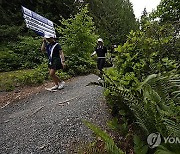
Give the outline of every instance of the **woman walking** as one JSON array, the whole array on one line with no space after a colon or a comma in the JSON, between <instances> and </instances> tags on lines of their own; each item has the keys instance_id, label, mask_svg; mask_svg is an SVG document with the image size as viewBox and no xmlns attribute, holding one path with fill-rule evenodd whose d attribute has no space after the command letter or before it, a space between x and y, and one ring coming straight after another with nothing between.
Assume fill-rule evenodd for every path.
<instances>
[{"instance_id":1,"label":"woman walking","mask_svg":"<svg viewBox=\"0 0 180 154\"><path fill-rule=\"evenodd\" d=\"M97 68L99 69L100 73L100 78L97 80L101 80L102 79L104 64L105 66L105 61L107 50L107 49L104 45L104 43L102 39L100 37L97 41L97 48L96 46L95 50L91 56L94 56L96 53L98 58L97 61Z\"/></svg>"},{"instance_id":2,"label":"woman walking","mask_svg":"<svg viewBox=\"0 0 180 154\"><path fill-rule=\"evenodd\" d=\"M48 55L49 60L48 62L49 74L51 77L55 85L51 88L47 88L47 90L53 90L62 89L64 87L65 83L65 82L60 80L58 76L55 74L57 70L62 69L65 67L65 60L63 52L61 47L59 43L57 43L54 36L50 34L46 34L43 39L43 42L41 47L41 51L46 51Z\"/></svg>"}]
</instances>

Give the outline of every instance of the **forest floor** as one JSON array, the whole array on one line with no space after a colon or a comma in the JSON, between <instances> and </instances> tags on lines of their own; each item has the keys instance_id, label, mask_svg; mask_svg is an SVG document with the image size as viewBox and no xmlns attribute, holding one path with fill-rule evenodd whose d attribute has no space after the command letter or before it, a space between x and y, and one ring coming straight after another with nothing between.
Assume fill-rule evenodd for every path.
<instances>
[{"instance_id":1,"label":"forest floor","mask_svg":"<svg viewBox=\"0 0 180 154\"><path fill-rule=\"evenodd\" d=\"M54 153L77 153L78 149L87 144L94 141L95 137L90 129L89 129L83 124L82 120L86 120L95 124L104 130L108 130L106 122L112 118L102 93L103 91L102 87L96 86L86 86L88 83L97 81L98 76L92 75L76 77L66 81L66 85L65 88L56 92L52 92L44 90L45 86L52 86L52 82L48 82L41 86L37 87L28 87L7 93L0 92L1 103L0 116L0 153L14 153L32 154L41 153L45 154Z\"/></svg>"}]
</instances>

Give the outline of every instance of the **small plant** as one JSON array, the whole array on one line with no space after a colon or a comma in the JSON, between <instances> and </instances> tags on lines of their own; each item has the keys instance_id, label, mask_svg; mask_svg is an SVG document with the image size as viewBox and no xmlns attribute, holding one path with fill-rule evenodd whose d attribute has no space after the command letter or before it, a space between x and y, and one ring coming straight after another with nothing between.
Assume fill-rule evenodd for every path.
<instances>
[{"instance_id":1,"label":"small plant","mask_svg":"<svg viewBox=\"0 0 180 154\"><path fill-rule=\"evenodd\" d=\"M111 137L105 132L96 126L92 124L87 121L84 121L84 124L90 128L94 133L100 137L101 137L101 138L105 143L105 148L109 154L124 154L124 152L118 148Z\"/></svg>"},{"instance_id":2,"label":"small plant","mask_svg":"<svg viewBox=\"0 0 180 154\"><path fill-rule=\"evenodd\" d=\"M147 154L148 150L148 145L145 145L143 141L142 143L142 140L138 137L140 136L134 135L134 150L135 154Z\"/></svg>"}]
</instances>

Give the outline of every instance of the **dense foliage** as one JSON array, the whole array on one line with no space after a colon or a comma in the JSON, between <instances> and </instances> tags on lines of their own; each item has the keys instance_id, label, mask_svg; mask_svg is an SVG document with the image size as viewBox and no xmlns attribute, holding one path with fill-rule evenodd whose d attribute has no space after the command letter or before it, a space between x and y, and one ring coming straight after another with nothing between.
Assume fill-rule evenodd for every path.
<instances>
[{"instance_id":1,"label":"dense foliage","mask_svg":"<svg viewBox=\"0 0 180 154\"><path fill-rule=\"evenodd\" d=\"M71 15L69 14L75 13L74 0L63 0L59 1L57 0L53 1L47 0L38 0L40 1L34 0L29 1L23 0L1 0L0 11L2 16L1 17L1 21L2 25L14 25L12 24L18 25L22 24L23 20L21 10L21 6L23 6L28 8L31 10L43 15L48 18L54 22L56 21L58 22L60 16L64 16L62 17L67 18Z\"/></svg>"},{"instance_id":2,"label":"dense foliage","mask_svg":"<svg viewBox=\"0 0 180 154\"><path fill-rule=\"evenodd\" d=\"M106 88L104 93L108 102L108 103L112 110L112 114L117 118L110 123L111 127L115 128L127 140L124 142L130 142L134 141L134 152L138 154L140 153L144 154L149 153L163 153L167 152L172 153L177 153L180 151L178 144L172 144L166 143L166 145L162 139L161 145L154 149L148 148L147 141L147 136L152 133L159 132L163 138L169 136L176 137L180 137L180 130L179 132L180 123L179 113L180 113L179 103L180 88L179 90L180 78L180 66L179 61L180 57L179 55L180 51L179 40L180 42L179 33L179 28L173 24L168 24L172 21L163 22L161 21L152 21L145 12L141 22L141 30L135 31L131 31L126 42L121 46L118 47L118 55L117 55L114 67L106 70L104 76L105 82L97 84ZM126 152L130 148L127 144L123 147ZM160 19L163 19L163 16L159 16ZM122 143L118 145L122 148ZM165 8L168 9L168 4ZM175 8L180 6L178 4ZM99 130L98 135L101 134Z\"/></svg>"},{"instance_id":3,"label":"dense foliage","mask_svg":"<svg viewBox=\"0 0 180 154\"><path fill-rule=\"evenodd\" d=\"M121 43L126 40L126 36L130 30L137 28L137 24L133 12L131 3L128 0L124 1L118 1L114 0L113 3L109 1L105 0L97 1L96 0L90 1L84 1L82 4L78 1L71 0L55 1L45 0L41 1L33 0L29 1L19 0L10 1L12 0L2 0L0 4L1 21L0 30L0 44L1 48L0 55L2 59L1 64L1 71L7 71L28 68L32 68L41 63L42 59L40 54L39 49L40 44L36 38L37 35L32 31L25 28L25 24L23 20L21 9L21 5L22 5L44 16L60 26L65 27L71 27L62 33L58 29L58 36L68 37L69 41L63 42L62 41L65 52L69 58L68 62L74 70L79 70L79 72L89 72L87 68L94 68L95 66L93 62L89 58L90 52L92 52L97 38L95 35L89 35L92 31L97 33L104 39L106 43L109 43L108 46L111 46L110 42L113 43ZM87 3L89 4L88 8L90 12L87 14L93 17L91 19L85 15L75 21L74 19L70 20L68 19L69 17L73 18L75 14L84 7ZM66 18L70 22L78 22L78 23L71 25L71 23L68 25L63 25ZM84 56L82 59L78 57L78 53L80 56ZM94 24L89 20L93 20ZM84 23L90 24L86 26ZM78 52L70 52L73 50ZM72 74L75 73L71 70ZM114 5L115 2L118 5ZM88 39L84 39L85 36ZM83 12L86 14L88 12ZM94 25L97 27L95 29ZM95 36L94 38L91 36Z\"/></svg>"},{"instance_id":4,"label":"dense foliage","mask_svg":"<svg viewBox=\"0 0 180 154\"><path fill-rule=\"evenodd\" d=\"M0 6L1 20L2 24L0 27L1 46L0 59L1 71L5 71L21 69L33 68L40 65L32 71L18 71L9 76L5 73L0 76L0 91L11 90L17 85L42 83L46 79L48 79L48 74L47 65L44 56L39 50L41 43L40 39L33 33L24 28L23 20L20 6L22 5L38 13L43 15L59 25L57 28L60 38L60 42L66 55L67 73L61 72L57 72L66 79L73 75L78 75L91 72L95 67L95 62L89 57L93 50L97 40L98 34L108 43L123 44L118 46L114 67L104 71L104 82L94 83L102 86L106 88L104 94L115 118L108 125L119 132L125 139L123 146L120 142L116 145L109 135L87 122L84 123L105 141L105 147L109 153L124 153L117 147L123 147L123 151L130 152L132 144L125 144L134 142L134 152L138 154L152 153L179 152L179 146L176 144L164 144L164 141L160 146L155 149L148 148L146 141L148 134L158 132L164 137L172 136L175 137L180 137L180 120L179 116L180 112L179 104L180 88L180 66L179 62L180 56L180 27L179 23L180 19L179 13L180 4L178 0L162 0L158 8L149 15L145 9L141 19L140 26L140 30L137 30L138 26L129 0L102 0L82 1L82 2L71 0L53 1L47 0L41 1L33 0L29 1L19 0L12 1L8 0L2 0ZM80 12L75 15L78 10ZM90 5L86 6L87 2ZM27 36L32 35L32 37Z\"/></svg>"},{"instance_id":5,"label":"dense foliage","mask_svg":"<svg viewBox=\"0 0 180 154\"><path fill-rule=\"evenodd\" d=\"M73 0L54 1L46 0L41 1L33 0L29 1L21 0L1 0L0 3L1 25L0 26L0 47L1 45L0 56L1 59L0 64L1 66L0 71L8 71L22 69L29 69L33 68L42 63L44 57L39 50L41 45L40 40L37 36L37 34L32 31L25 28L25 25L21 9L21 5L26 7L33 11L34 11L42 15L51 20L56 24L60 24L61 17L65 18L69 18L71 14L75 14L77 10L76 5Z\"/></svg>"},{"instance_id":6,"label":"dense foliage","mask_svg":"<svg viewBox=\"0 0 180 154\"><path fill-rule=\"evenodd\" d=\"M133 8L132 5L129 0L110 0L112 1L106 0L88 0L84 2L89 3L89 7L91 16L93 17L93 21L95 22L95 26L97 27L97 31L100 36L108 43L119 44L124 43L126 40L126 36L131 30L135 30L139 27L136 21L135 16L133 12Z\"/></svg>"},{"instance_id":7,"label":"dense foliage","mask_svg":"<svg viewBox=\"0 0 180 154\"><path fill-rule=\"evenodd\" d=\"M59 33L63 36L60 38L62 45L64 52L65 50L65 54L67 57L67 64L70 70L71 74L76 74L78 75L84 73L88 73L91 69L95 68L95 63L91 60L90 56L93 51L96 44L97 36L94 32L95 32L95 29L94 24L91 17L88 15L88 11L87 6L83 8L82 8L80 12L74 17L67 19L68 20L63 19L61 23L63 26L58 28Z\"/></svg>"},{"instance_id":8,"label":"dense foliage","mask_svg":"<svg viewBox=\"0 0 180 154\"><path fill-rule=\"evenodd\" d=\"M155 153L163 153L167 152L172 153L178 153L180 149L178 143L165 143L163 139L160 146L153 149L152 146L147 144L147 138L149 134L158 132L162 137L179 137L180 133L179 129L180 125L180 120L179 116L180 112L179 102L180 90L179 86L180 82L179 55L180 49L178 44L179 40L174 34L174 29L169 25L162 25L157 22L152 22L145 25L143 31L138 31L130 33L126 42L123 46L118 46L118 55L116 59L115 67L105 70L104 78L105 82L93 83L94 84L102 86L106 88L104 94L108 103L112 110L112 115L116 118L109 123L109 126L119 132L125 139L124 143L129 143L134 142L134 152L138 154ZM118 153L118 149L114 150L115 145L111 143L111 139L106 139L104 143L111 145L110 153ZM127 152L130 153L131 144L118 143L119 147L123 147L122 149ZM91 125L90 127L98 136L102 136L102 131L94 128ZM105 133L104 137L108 135Z\"/></svg>"},{"instance_id":9,"label":"dense foliage","mask_svg":"<svg viewBox=\"0 0 180 154\"><path fill-rule=\"evenodd\" d=\"M1 49L0 58L1 59L0 64L1 65L0 72L5 71L15 70L20 69L24 69L33 68L42 63L44 55L40 52L40 42L39 38L27 37L19 37L19 41L18 39L17 42L12 42L4 43L0 44L2 45Z\"/></svg>"},{"instance_id":10,"label":"dense foliage","mask_svg":"<svg viewBox=\"0 0 180 154\"><path fill-rule=\"evenodd\" d=\"M180 20L179 21L180 17L180 1L178 0L161 0L161 2L157 8L157 10L152 13L153 17L157 17L161 19L159 20L162 22L171 22L172 24L174 23L178 23Z\"/></svg>"},{"instance_id":11,"label":"dense foliage","mask_svg":"<svg viewBox=\"0 0 180 154\"><path fill-rule=\"evenodd\" d=\"M28 71L24 70L20 75L16 75L19 73L9 73L10 75L6 73L1 73L0 80L0 91L9 91L14 89L17 85L42 83L46 79L48 79L48 73L46 56L40 51L41 44L42 40L38 37L19 36L16 42L12 41L5 42L1 42L2 47L1 50L2 50L0 55L1 61L0 60L1 67L0 71L7 71L21 69L28 69L35 68L34 70ZM61 24L62 24L64 28L59 26L58 29L59 32L62 36L59 41L64 51L66 59L66 63L67 69L63 71L58 72L62 78L66 79L73 75L77 75L89 73L93 71L96 67L95 62L90 57L91 53L94 51L94 47L98 36L94 33L95 29L92 19L88 14L87 6L79 10L81 11L75 16L68 19L63 19Z\"/></svg>"},{"instance_id":12,"label":"dense foliage","mask_svg":"<svg viewBox=\"0 0 180 154\"><path fill-rule=\"evenodd\" d=\"M41 1L35 0L28 1L22 0L1 0L0 2L0 6L1 22L0 31L3 33L0 33L0 38L4 38L0 40L2 40L6 38L11 39L9 38L13 37L17 38L18 35L22 35L27 32L28 29L26 29L23 23L23 19L22 15L21 6L25 6L31 10L36 12L40 14L53 21L54 23L59 24L59 19L60 21L61 16L65 18L69 18L71 14L75 14L77 9L75 5L74 0L60 0L62 1L54 0L56 1L46 0ZM10 30L14 28L14 31Z\"/></svg>"}]
</instances>

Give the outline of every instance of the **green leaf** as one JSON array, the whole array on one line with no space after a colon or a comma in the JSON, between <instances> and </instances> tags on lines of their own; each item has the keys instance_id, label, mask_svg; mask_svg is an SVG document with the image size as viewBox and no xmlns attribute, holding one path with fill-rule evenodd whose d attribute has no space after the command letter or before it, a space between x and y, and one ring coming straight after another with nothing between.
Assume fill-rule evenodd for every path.
<instances>
[{"instance_id":1,"label":"green leaf","mask_svg":"<svg viewBox=\"0 0 180 154\"><path fill-rule=\"evenodd\" d=\"M150 75L141 83L140 84L137 89L137 90L140 89L151 80L157 77L157 74L154 74Z\"/></svg>"},{"instance_id":2,"label":"green leaf","mask_svg":"<svg viewBox=\"0 0 180 154\"><path fill-rule=\"evenodd\" d=\"M135 154L146 154L148 150L148 145L144 145L144 144L137 135L134 135L134 150Z\"/></svg>"},{"instance_id":3,"label":"green leaf","mask_svg":"<svg viewBox=\"0 0 180 154\"><path fill-rule=\"evenodd\" d=\"M113 154L124 154L124 152L118 148L115 144L113 140L107 133L103 131L99 128L91 123L87 121L83 121L83 123L91 129L96 135L100 136L105 143L105 144L107 151Z\"/></svg>"}]
</instances>

